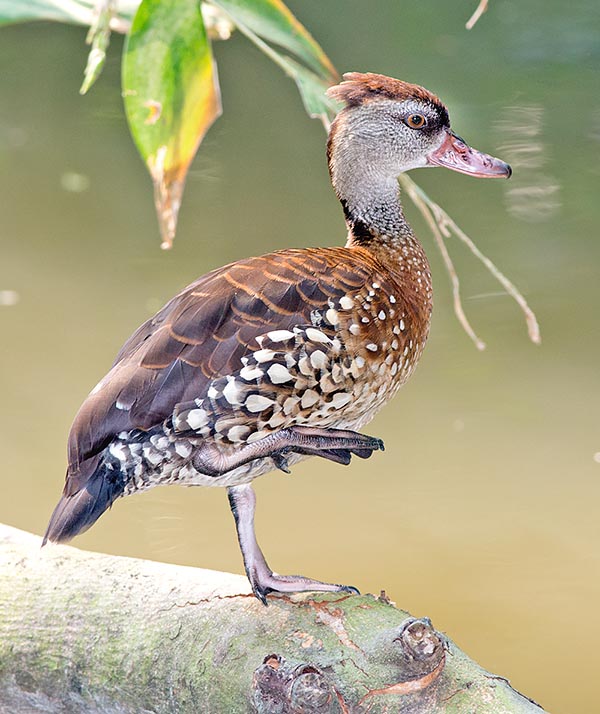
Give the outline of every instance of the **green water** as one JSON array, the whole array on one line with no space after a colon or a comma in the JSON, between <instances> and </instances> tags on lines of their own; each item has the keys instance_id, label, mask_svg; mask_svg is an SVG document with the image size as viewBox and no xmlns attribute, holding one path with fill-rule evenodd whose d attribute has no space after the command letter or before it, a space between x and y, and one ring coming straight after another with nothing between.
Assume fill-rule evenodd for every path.
<instances>
[{"instance_id":1,"label":"green water","mask_svg":"<svg viewBox=\"0 0 600 714\"><path fill-rule=\"evenodd\" d=\"M462 281L466 310L489 348L478 354L453 317L447 275L427 228L414 209L408 208L433 264L436 306L430 342L414 379L367 429L387 441L387 452L346 468L314 461L295 468L293 478L273 473L258 481L258 534L273 568L387 592L414 615L428 615L472 656L556 713L588 714L597 708L596 677L600 636L600 545L599 310L600 16L596 0L575 3L490 1L490 10L470 33L463 26L477 2L361 3L310 1L289 3L341 70L372 70L420 83L438 93L449 107L454 129L474 146L512 161L515 172L511 182L482 182L439 169L413 175L521 288L540 319L543 341L539 348L528 342L520 312L461 245L450 244ZM174 251L161 253L148 178L127 135L118 89L120 40L115 37L104 76L87 98L77 96L85 57L83 29L34 24L0 31L0 299L0 389L1 521L41 534L62 487L67 433L75 411L133 329L190 280L223 262L281 247L341 244L344 239L343 217L328 183L322 127L304 115L294 86L240 36L216 48L226 113L210 131L189 179ZM75 544L90 549L241 572L241 561L224 492L217 490L166 488L120 502Z\"/></svg>"}]
</instances>

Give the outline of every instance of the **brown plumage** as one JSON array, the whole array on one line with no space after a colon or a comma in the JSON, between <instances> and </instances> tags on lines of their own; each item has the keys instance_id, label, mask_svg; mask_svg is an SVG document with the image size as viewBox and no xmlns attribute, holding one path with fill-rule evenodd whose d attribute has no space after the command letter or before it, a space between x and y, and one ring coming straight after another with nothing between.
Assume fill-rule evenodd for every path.
<instances>
[{"instance_id":1,"label":"brown plumage","mask_svg":"<svg viewBox=\"0 0 600 714\"><path fill-rule=\"evenodd\" d=\"M351 73L328 93L346 104L332 125L328 145L328 159L332 182L344 210L349 233L346 247L281 251L239 261L197 279L136 331L121 349L110 372L94 388L76 416L69 438L69 460L64 493L51 518L46 537L54 541L65 540L90 527L116 498L164 483L227 486L248 577L258 598L272 591L349 589L297 576L273 575L255 540L253 527L254 497L250 484L255 477L276 468L286 471L298 460L315 455L346 465L353 455L365 458L384 446L380 440L356 432L392 397L413 371L427 339L432 303L431 279L426 256L402 213L396 178L401 171L433 163L480 176L507 175L508 166L471 149L449 132L447 111L436 96L420 87L379 75Z\"/></svg>"},{"instance_id":2,"label":"brown plumage","mask_svg":"<svg viewBox=\"0 0 600 714\"><path fill-rule=\"evenodd\" d=\"M384 98L396 101L403 101L409 99L419 99L428 101L445 110L445 106L437 96L423 87L400 80L374 73L366 73L351 72L343 74L343 81L327 90L328 96L350 107L357 106L365 102Z\"/></svg>"}]
</instances>

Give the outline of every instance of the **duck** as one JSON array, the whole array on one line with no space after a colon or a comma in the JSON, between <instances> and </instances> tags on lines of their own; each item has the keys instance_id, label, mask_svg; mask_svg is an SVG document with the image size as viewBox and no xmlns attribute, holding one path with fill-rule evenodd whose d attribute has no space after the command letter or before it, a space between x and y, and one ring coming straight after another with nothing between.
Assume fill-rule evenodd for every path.
<instances>
[{"instance_id":1,"label":"duck","mask_svg":"<svg viewBox=\"0 0 600 714\"><path fill-rule=\"evenodd\" d=\"M435 94L420 86L379 74L350 72L326 93L341 106L330 128L326 151L331 181L345 217L348 237L344 246L279 250L262 256L246 258L207 273L182 290L127 340L106 376L93 389L77 413L68 438L68 466L63 493L49 521L44 542L64 542L87 530L117 499L165 484L226 488L246 573L254 594L266 605L268 594L314 591L357 593L356 588L296 575L279 575L270 568L253 530L256 501L253 480L276 469L288 473L293 465L311 456L346 465L355 457L365 459L384 449L383 441L360 431L412 376L428 337L432 308L432 282L428 260L403 211L397 178L404 171L427 167L443 167L479 178L510 178L511 170L507 163L472 148L451 130L448 109Z\"/></svg>"}]
</instances>

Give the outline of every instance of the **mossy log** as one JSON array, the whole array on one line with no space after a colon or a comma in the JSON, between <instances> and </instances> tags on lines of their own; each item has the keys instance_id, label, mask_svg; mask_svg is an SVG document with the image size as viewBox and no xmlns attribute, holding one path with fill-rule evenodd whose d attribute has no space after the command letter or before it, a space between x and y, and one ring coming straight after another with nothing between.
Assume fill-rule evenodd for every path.
<instances>
[{"instance_id":1,"label":"mossy log","mask_svg":"<svg viewBox=\"0 0 600 714\"><path fill-rule=\"evenodd\" d=\"M0 711L4 714L60 713L65 714L200 714L358 714L392 712L416 714L544 714L542 708L513 690L505 679L486 672L435 629L427 619L414 619L382 597L332 594L271 596L267 608L251 595L246 578L217 572L86 552L63 546L40 547L40 538L6 526L0 526Z\"/></svg>"}]
</instances>

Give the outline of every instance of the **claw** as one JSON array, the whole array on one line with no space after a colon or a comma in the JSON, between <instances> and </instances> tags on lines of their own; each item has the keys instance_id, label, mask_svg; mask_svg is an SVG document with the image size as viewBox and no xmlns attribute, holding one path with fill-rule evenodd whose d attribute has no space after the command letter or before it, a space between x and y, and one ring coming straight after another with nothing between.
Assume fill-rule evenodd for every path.
<instances>
[{"instance_id":1,"label":"claw","mask_svg":"<svg viewBox=\"0 0 600 714\"><path fill-rule=\"evenodd\" d=\"M291 474L291 470L290 470L286 456L281 452L274 452L271 457L276 468L282 471L287 474Z\"/></svg>"}]
</instances>

